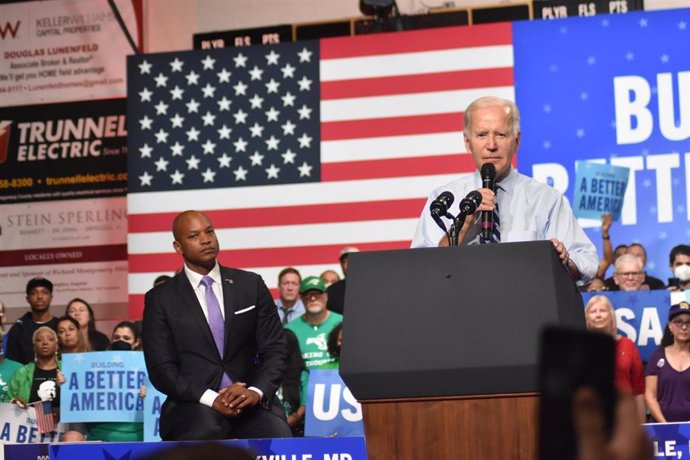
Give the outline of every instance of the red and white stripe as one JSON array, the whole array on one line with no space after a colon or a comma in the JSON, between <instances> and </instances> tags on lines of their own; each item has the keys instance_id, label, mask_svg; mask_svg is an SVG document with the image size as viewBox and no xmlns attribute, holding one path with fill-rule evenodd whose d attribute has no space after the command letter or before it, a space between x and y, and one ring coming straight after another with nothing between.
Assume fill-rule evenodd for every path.
<instances>
[{"instance_id":1,"label":"red and white stripe","mask_svg":"<svg viewBox=\"0 0 690 460\"><path fill-rule=\"evenodd\" d=\"M345 245L355 245L363 251L408 248L427 195L434 188L475 169L461 136L463 109L478 96L492 95L514 100L512 31L510 23L470 26L321 40L321 183L172 192L135 193L128 196L129 230L128 234L130 313L138 317L145 293L159 274L173 272L183 261L172 250L171 220L184 209L200 209L208 214L216 227L222 251L218 259L224 264L261 273L270 288L275 289L278 271L287 266L296 266L305 276L336 268L339 252Z\"/></svg>"},{"instance_id":2,"label":"red and white stripe","mask_svg":"<svg viewBox=\"0 0 690 460\"><path fill-rule=\"evenodd\" d=\"M39 402L34 404L36 415L36 420L38 431L39 433L44 434L53 432L56 428L55 420L54 416L52 412L52 404L43 402ZM44 411L44 404L48 406ZM50 409L50 411L46 410Z\"/></svg>"}]
</instances>

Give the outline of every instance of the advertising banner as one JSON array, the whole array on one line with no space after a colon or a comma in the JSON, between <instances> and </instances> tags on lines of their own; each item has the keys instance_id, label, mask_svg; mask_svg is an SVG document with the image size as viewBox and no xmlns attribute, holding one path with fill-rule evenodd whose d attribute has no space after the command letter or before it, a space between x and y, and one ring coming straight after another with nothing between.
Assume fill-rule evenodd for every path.
<instances>
[{"instance_id":1,"label":"advertising banner","mask_svg":"<svg viewBox=\"0 0 690 460\"><path fill-rule=\"evenodd\" d=\"M62 1L20 2L0 6L0 98L2 106L9 106L125 96L125 57L133 52L108 3L101 0L60 0ZM119 0L116 5L135 42L139 42L134 10L132 2Z\"/></svg>"},{"instance_id":2,"label":"advertising banner","mask_svg":"<svg viewBox=\"0 0 690 460\"><path fill-rule=\"evenodd\" d=\"M35 201L58 200L112 196L125 196L127 189L127 153L126 106L125 99L106 100L8 108L0 108L0 204L6 204Z\"/></svg>"},{"instance_id":3,"label":"advertising banner","mask_svg":"<svg viewBox=\"0 0 690 460\"><path fill-rule=\"evenodd\" d=\"M63 304L75 297L82 297L92 304L125 304L127 300L127 212L126 208L127 156L124 98L94 101L7 108L0 108L0 256L3 262L0 268L0 299L9 307L26 307L24 286L31 277L40 276L50 279L55 285L53 304Z\"/></svg>"}]
</instances>

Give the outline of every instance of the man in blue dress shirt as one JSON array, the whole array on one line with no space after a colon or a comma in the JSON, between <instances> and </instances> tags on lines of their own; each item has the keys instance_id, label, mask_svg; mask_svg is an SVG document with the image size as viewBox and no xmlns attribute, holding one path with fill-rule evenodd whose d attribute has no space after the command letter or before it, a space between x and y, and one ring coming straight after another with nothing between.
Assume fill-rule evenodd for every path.
<instances>
[{"instance_id":1,"label":"man in blue dress shirt","mask_svg":"<svg viewBox=\"0 0 690 460\"><path fill-rule=\"evenodd\" d=\"M483 97L472 102L464 113L464 141L467 150L472 156L478 170L434 190L423 208L411 247L431 247L447 245L448 241L444 233L433 220L429 212L429 204L444 191L450 191L456 200L450 211L453 215L458 213L460 200L474 189L481 193L482 201L475 214L467 217L463 226L458 233L459 244L480 244L480 223L478 218L480 211L492 211L497 208L500 219L500 242L550 240L572 277L580 283L587 283L596 274L598 259L595 247L579 225L568 202L561 193L551 187L517 172L512 166L514 156L518 149L520 141L520 116L517 106L511 101L493 97ZM479 171L486 162L495 165L495 191L483 187Z\"/></svg>"}]
</instances>

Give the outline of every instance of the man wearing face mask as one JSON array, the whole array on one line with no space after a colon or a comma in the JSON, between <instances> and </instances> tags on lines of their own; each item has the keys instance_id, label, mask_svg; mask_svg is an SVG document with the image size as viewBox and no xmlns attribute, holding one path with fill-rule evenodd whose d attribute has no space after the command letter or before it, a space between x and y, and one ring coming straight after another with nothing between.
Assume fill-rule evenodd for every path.
<instances>
[{"instance_id":1,"label":"man wearing face mask","mask_svg":"<svg viewBox=\"0 0 690 460\"><path fill-rule=\"evenodd\" d=\"M682 244L674 247L671 251L669 256L670 264L670 268L673 274L673 278L669 278L669 284L666 288L672 291L671 295L672 305L680 301L674 301L674 296L685 301L685 295L683 291L690 288L690 246Z\"/></svg>"}]
</instances>

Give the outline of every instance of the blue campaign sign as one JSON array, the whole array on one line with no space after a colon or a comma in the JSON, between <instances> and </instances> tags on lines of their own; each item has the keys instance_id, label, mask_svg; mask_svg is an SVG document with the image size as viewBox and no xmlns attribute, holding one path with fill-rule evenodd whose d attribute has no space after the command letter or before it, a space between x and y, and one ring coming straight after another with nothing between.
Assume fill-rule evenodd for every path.
<instances>
[{"instance_id":1,"label":"blue campaign sign","mask_svg":"<svg viewBox=\"0 0 690 460\"><path fill-rule=\"evenodd\" d=\"M690 54L686 51L690 36L690 9L636 12L619 15L604 15L548 21L521 21L513 24L516 101L522 112L522 137L517 161L520 171L552 185L574 202L576 160L587 160L628 167L630 172L620 223L613 223L610 233L613 244L640 242L648 249L648 273L664 280L669 276L668 255L673 246L687 242L690 232L690 176L688 142L690 138L690 107L686 96L690 90ZM601 251L600 222L590 221L586 232Z\"/></svg>"},{"instance_id":2,"label":"blue campaign sign","mask_svg":"<svg viewBox=\"0 0 690 460\"><path fill-rule=\"evenodd\" d=\"M144 427L144 441L147 442L160 441L161 439L159 431L159 423L161 407L166 398L166 396L155 388L151 382L147 379L146 386L146 395L144 399L144 411L143 415Z\"/></svg>"},{"instance_id":3,"label":"blue campaign sign","mask_svg":"<svg viewBox=\"0 0 690 460\"><path fill-rule=\"evenodd\" d=\"M298 438L219 441L220 444L246 448L253 451L257 460L363 460L367 459L364 437L345 437L343 438ZM70 460L78 458L95 459L124 459L135 460L144 458L164 449L170 449L180 445L191 446L206 444L202 442L158 442L140 443L77 443L57 445L50 445L50 460Z\"/></svg>"},{"instance_id":4,"label":"blue campaign sign","mask_svg":"<svg viewBox=\"0 0 690 460\"><path fill-rule=\"evenodd\" d=\"M341 378L337 370L326 370L314 369L310 371L306 409L305 428L305 436L362 436L364 432L361 406L356 400Z\"/></svg>"},{"instance_id":5,"label":"blue campaign sign","mask_svg":"<svg viewBox=\"0 0 690 460\"><path fill-rule=\"evenodd\" d=\"M583 300L585 307L591 296L602 295L608 298L612 304L616 312L618 332L627 337L637 345L642 360L646 361L649 355L660 345L667 319L668 312L670 305L670 292L663 290L654 291L620 291L583 293Z\"/></svg>"},{"instance_id":6,"label":"blue campaign sign","mask_svg":"<svg viewBox=\"0 0 690 460\"><path fill-rule=\"evenodd\" d=\"M63 371L66 380L61 389L61 422L142 422L144 402L139 395L140 388L148 380L142 351L107 351L99 352L67 354L63 356Z\"/></svg>"},{"instance_id":7,"label":"blue campaign sign","mask_svg":"<svg viewBox=\"0 0 690 460\"><path fill-rule=\"evenodd\" d=\"M611 214L613 220L617 221L620 217L629 175L629 168L583 161L577 161L577 167L575 193L573 208L576 217L581 218L600 219L604 213Z\"/></svg>"},{"instance_id":8,"label":"blue campaign sign","mask_svg":"<svg viewBox=\"0 0 690 460\"><path fill-rule=\"evenodd\" d=\"M665 424L649 424L645 425L647 432L653 441L654 459L678 459L690 457L690 423L667 423Z\"/></svg>"}]
</instances>

